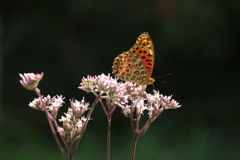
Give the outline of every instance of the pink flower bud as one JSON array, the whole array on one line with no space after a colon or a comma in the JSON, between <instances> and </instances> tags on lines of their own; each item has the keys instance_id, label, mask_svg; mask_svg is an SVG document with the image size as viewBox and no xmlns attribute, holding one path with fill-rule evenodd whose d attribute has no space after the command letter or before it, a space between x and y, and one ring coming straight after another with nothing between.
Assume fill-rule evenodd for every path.
<instances>
[{"instance_id":1,"label":"pink flower bud","mask_svg":"<svg viewBox=\"0 0 240 160\"><path fill-rule=\"evenodd\" d=\"M29 73L24 73L23 75L21 74L18 75L23 79L21 80L20 81L21 85L24 87L29 90L33 90L38 87L39 82L42 80L44 73L39 74Z\"/></svg>"}]
</instances>

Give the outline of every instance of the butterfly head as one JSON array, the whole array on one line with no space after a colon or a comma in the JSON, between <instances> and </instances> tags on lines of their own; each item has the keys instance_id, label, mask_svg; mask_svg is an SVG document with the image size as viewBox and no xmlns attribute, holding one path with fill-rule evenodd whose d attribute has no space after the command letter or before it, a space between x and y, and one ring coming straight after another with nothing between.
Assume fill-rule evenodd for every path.
<instances>
[{"instance_id":1,"label":"butterfly head","mask_svg":"<svg viewBox=\"0 0 240 160\"><path fill-rule=\"evenodd\" d=\"M150 77L147 81L142 81L138 83L139 82L135 82L136 84L141 85L150 85L154 83L155 81L155 79Z\"/></svg>"},{"instance_id":2,"label":"butterfly head","mask_svg":"<svg viewBox=\"0 0 240 160\"><path fill-rule=\"evenodd\" d=\"M148 84L146 85L152 84L156 81L155 80L154 78L149 78L148 80Z\"/></svg>"}]
</instances>

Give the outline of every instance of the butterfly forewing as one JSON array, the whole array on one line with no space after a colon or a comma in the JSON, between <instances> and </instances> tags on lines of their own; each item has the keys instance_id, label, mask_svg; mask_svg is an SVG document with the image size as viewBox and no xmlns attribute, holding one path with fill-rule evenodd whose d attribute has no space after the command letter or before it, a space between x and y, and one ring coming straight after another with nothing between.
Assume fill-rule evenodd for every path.
<instances>
[{"instance_id":1,"label":"butterfly forewing","mask_svg":"<svg viewBox=\"0 0 240 160\"><path fill-rule=\"evenodd\" d=\"M121 54L117 57L116 57L112 67L113 71L113 74L117 77L122 80L131 82L136 83L139 85L146 85L151 84L155 81L151 76L154 64L154 52L153 43L148 33L145 32L140 35L136 41L135 45L128 51L126 51Z\"/></svg>"},{"instance_id":2,"label":"butterfly forewing","mask_svg":"<svg viewBox=\"0 0 240 160\"><path fill-rule=\"evenodd\" d=\"M152 77L151 76L153 70L154 64L154 48L153 43L149 34L145 32L141 34L136 41L135 45L130 49L130 52L137 53L141 58L146 68L148 73L148 77Z\"/></svg>"}]
</instances>

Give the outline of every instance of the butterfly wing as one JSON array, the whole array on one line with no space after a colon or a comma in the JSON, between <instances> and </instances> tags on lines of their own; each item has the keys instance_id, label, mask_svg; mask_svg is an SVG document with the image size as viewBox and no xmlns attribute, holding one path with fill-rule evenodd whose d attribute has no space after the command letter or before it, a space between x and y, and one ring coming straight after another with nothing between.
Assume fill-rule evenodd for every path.
<instances>
[{"instance_id":1,"label":"butterfly wing","mask_svg":"<svg viewBox=\"0 0 240 160\"><path fill-rule=\"evenodd\" d=\"M147 32L143 32L137 39L135 45L131 48L129 52L136 53L140 56L145 66L148 73L148 78L150 78L154 67L154 61L155 57L154 50L154 46L152 40L150 36Z\"/></svg>"},{"instance_id":2,"label":"butterfly wing","mask_svg":"<svg viewBox=\"0 0 240 160\"><path fill-rule=\"evenodd\" d=\"M146 85L151 84L155 81L151 76L153 70L154 64L154 50L153 43L148 33L145 32L140 35L136 41L135 45L128 51L126 51L121 54L117 57L115 58L112 69L113 71L112 73L117 77L122 80L131 82L135 83L139 85Z\"/></svg>"},{"instance_id":3,"label":"butterfly wing","mask_svg":"<svg viewBox=\"0 0 240 160\"><path fill-rule=\"evenodd\" d=\"M115 76L122 80L131 82L136 83L140 85L142 85L146 83L148 79L148 73L145 67L141 58L137 53L134 53L127 51L125 52L124 52L117 57L115 58L112 69L113 70L113 74L115 74Z\"/></svg>"}]
</instances>

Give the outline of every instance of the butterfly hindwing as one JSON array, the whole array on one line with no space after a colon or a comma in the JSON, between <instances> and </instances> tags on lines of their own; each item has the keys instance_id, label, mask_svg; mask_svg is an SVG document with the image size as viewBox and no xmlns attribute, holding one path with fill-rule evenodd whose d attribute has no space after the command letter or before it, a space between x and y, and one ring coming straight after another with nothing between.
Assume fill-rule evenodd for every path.
<instances>
[{"instance_id":1,"label":"butterfly hindwing","mask_svg":"<svg viewBox=\"0 0 240 160\"><path fill-rule=\"evenodd\" d=\"M140 81L146 81L148 78L148 73L142 61L140 56L138 54L134 53L128 51L121 54L116 58L115 59L113 67L113 69L115 76L119 77L121 80L128 81L135 83L137 83Z\"/></svg>"}]
</instances>

